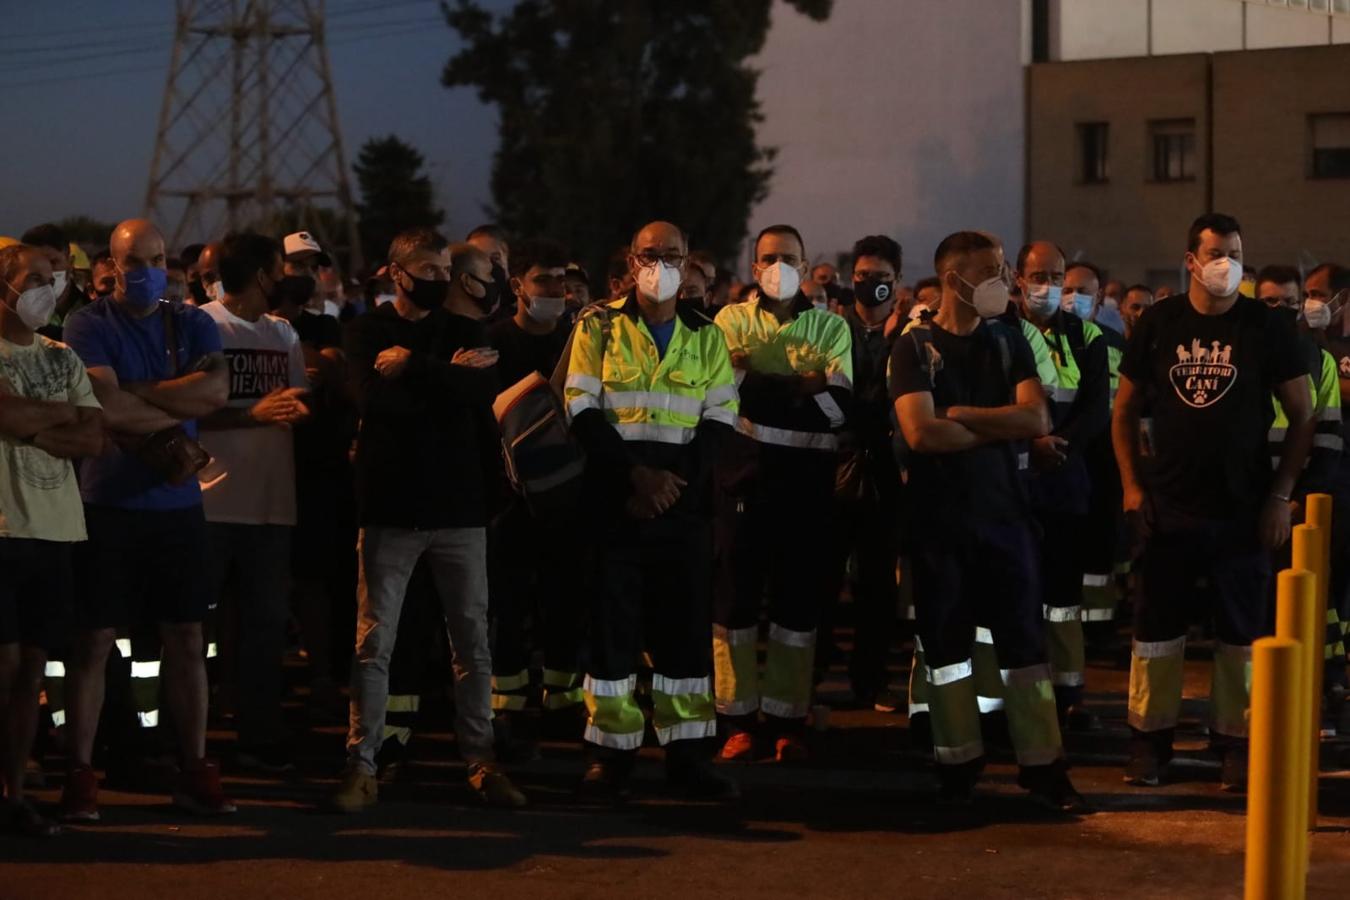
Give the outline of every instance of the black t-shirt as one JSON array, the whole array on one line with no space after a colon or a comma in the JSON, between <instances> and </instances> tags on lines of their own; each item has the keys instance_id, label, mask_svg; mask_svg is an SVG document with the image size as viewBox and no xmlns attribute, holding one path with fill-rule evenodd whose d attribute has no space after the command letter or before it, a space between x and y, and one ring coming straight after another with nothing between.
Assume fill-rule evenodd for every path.
<instances>
[{"instance_id":1,"label":"black t-shirt","mask_svg":"<svg viewBox=\"0 0 1350 900\"><path fill-rule=\"evenodd\" d=\"M890 391L893 398L920 392L931 392L935 409L940 411L950 406L999 407L1014 404L1017 384L1038 377L1032 350L1020 331L998 322L984 321L968 336L953 335L930 321L926 325L937 359L930 364L929 351L919 337L925 329L915 328L895 339L891 357ZM992 442L964 451L945 454L910 453L906 461L910 501L907 505L921 521L956 525L970 520L1015 521L1026 516L1026 500L1017 469L1016 450L1011 442Z\"/></svg>"},{"instance_id":2,"label":"black t-shirt","mask_svg":"<svg viewBox=\"0 0 1350 900\"><path fill-rule=\"evenodd\" d=\"M1242 298L1224 315L1209 316L1198 313L1184 294L1161 300L1143 314L1122 358L1120 371L1151 398L1153 455L1148 470L1148 489L1166 505L1192 515L1213 518L1255 514L1260 508L1272 476L1267 443L1268 430L1274 418L1272 393L1278 385L1308 372L1292 323L1258 301Z\"/></svg>"},{"instance_id":3,"label":"black t-shirt","mask_svg":"<svg viewBox=\"0 0 1350 900\"><path fill-rule=\"evenodd\" d=\"M499 354L496 370L503 389L510 387L532 372L538 371L545 379L550 378L566 345L570 330L563 322L559 322L551 333L540 335L531 334L525 331L512 319L506 319L492 324L487 330L489 343Z\"/></svg>"}]
</instances>

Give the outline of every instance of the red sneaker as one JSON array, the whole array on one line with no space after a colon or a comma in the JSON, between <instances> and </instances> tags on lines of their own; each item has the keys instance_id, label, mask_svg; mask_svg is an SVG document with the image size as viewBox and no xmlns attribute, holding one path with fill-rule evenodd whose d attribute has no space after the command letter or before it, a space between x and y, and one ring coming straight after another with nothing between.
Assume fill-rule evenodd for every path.
<instances>
[{"instance_id":1,"label":"red sneaker","mask_svg":"<svg viewBox=\"0 0 1350 900\"><path fill-rule=\"evenodd\" d=\"M775 754L776 761L780 763L793 763L804 762L809 759L809 751L807 745L801 737L794 735L786 735L781 737L776 741Z\"/></svg>"},{"instance_id":2,"label":"red sneaker","mask_svg":"<svg viewBox=\"0 0 1350 900\"><path fill-rule=\"evenodd\" d=\"M75 766L69 771L62 795L59 813L60 821L71 823L80 823L97 822L101 819L97 803L98 791L98 780L94 770L89 766Z\"/></svg>"},{"instance_id":3,"label":"red sneaker","mask_svg":"<svg viewBox=\"0 0 1350 900\"><path fill-rule=\"evenodd\" d=\"M727 761L751 761L755 755L755 747L752 734L747 731L740 731L732 734L723 745L719 754L720 759Z\"/></svg>"},{"instance_id":4,"label":"red sneaker","mask_svg":"<svg viewBox=\"0 0 1350 900\"><path fill-rule=\"evenodd\" d=\"M177 790L173 793L172 804L179 809L198 816L216 816L236 813L237 809L234 803L223 793L220 782L219 766L216 762L203 759L186 764L180 776Z\"/></svg>"}]
</instances>

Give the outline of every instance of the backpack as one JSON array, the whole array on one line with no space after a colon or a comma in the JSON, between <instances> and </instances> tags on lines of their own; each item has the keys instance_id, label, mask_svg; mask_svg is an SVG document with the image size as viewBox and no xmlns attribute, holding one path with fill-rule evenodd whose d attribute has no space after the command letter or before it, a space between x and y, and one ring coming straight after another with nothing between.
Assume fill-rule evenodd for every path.
<instances>
[{"instance_id":1,"label":"backpack","mask_svg":"<svg viewBox=\"0 0 1350 900\"><path fill-rule=\"evenodd\" d=\"M572 434L564 410L561 385L565 380L575 328L550 379L533 372L497 395L492 408L499 427L507 476L513 488L536 513L566 510L580 500L586 457L584 450Z\"/></svg>"}]
</instances>

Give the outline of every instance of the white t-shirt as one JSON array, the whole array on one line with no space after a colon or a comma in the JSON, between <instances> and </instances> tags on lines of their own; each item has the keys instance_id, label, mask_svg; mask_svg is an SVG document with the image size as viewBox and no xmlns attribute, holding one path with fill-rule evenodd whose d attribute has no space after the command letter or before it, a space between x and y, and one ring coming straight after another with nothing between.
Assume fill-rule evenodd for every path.
<instances>
[{"instance_id":1,"label":"white t-shirt","mask_svg":"<svg viewBox=\"0 0 1350 900\"><path fill-rule=\"evenodd\" d=\"M71 460L55 457L40 448L0 437L0 536L72 543L86 539L83 507ZM84 364L70 347L36 334L31 345L16 345L0 338L0 392L30 399L71 403L78 407L100 408Z\"/></svg>"},{"instance_id":2,"label":"white t-shirt","mask_svg":"<svg viewBox=\"0 0 1350 900\"><path fill-rule=\"evenodd\" d=\"M206 521L215 523L287 525L296 524L295 478L292 433L288 427L273 425L226 429L201 429L200 441L214 458L199 474ZM295 331L288 321L266 314L253 323L232 314L222 302L214 301L200 308L217 322L230 375L229 408L247 408L278 388L308 387L302 349Z\"/></svg>"}]
</instances>

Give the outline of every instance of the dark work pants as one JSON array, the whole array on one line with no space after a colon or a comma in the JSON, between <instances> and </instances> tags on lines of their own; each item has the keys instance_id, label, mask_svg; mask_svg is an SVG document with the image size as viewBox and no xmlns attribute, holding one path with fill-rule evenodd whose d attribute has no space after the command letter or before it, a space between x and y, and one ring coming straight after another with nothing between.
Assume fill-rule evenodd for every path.
<instances>
[{"instance_id":1,"label":"dark work pants","mask_svg":"<svg viewBox=\"0 0 1350 900\"><path fill-rule=\"evenodd\" d=\"M896 568L899 556L898 513L895 498L883 499L869 490L863 498L836 502L837 519L832 530L833 548L829 586L825 592L826 613L822 617L822 630L833 629L834 618L831 614L840 595L850 556L856 560L856 576L852 591L853 629L853 650L849 660L849 677L855 693L866 696L885 689L888 679L886 667L887 657L895 634L898 611ZM817 647L829 645L830 634L822 634Z\"/></svg>"}]
</instances>

